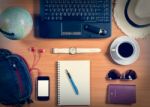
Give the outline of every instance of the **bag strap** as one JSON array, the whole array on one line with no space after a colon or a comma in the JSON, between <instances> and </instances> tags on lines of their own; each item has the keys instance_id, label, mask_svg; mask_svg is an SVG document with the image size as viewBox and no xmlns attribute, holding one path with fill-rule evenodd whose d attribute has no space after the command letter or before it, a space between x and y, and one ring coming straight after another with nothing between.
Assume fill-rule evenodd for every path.
<instances>
[{"instance_id":1,"label":"bag strap","mask_svg":"<svg viewBox=\"0 0 150 107\"><path fill-rule=\"evenodd\" d=\"M27 103L29 104L33 103L33 100L29 98L28 100L27 98Z\"/></svg>"},{"instance_id":2,"label":"bag strap","mask_svg":"<svg viewBox=\"0 0 150 107\"><path fill-rule=\"evenodd\" d=\"M3 58L7 56L12 54L9 50L1 48L0 49L0 58L2 58L3 56Z\"/></svg>"}]
</instances>

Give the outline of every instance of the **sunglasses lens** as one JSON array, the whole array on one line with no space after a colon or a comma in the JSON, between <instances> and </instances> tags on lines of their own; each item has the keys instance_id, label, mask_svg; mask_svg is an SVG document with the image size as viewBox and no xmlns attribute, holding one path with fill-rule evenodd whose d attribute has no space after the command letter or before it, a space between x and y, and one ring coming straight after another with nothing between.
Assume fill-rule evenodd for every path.
<instances>
[{"instance_id":1,"label":"sunglasses lens","mask_svg":"<svg viewBox=\"0 0 150 107\"><path fill-rule=\"evenodd\" d=\"M116 70L110 70L107 76L108 81L109 80L113 80L120 79L120 75L118 71Z\"/></svg>"},{"instance_id":2,"label":"sunglasses lens","mask_svg":"<svg viewBox=\"0 0 150 107\"><path fill-rule=\"evenodd\" d=\"M131 80L135 80L137 77L136 72L133 70L128 70L125 74L125 79Z\"/></svg>"}]
</instances>

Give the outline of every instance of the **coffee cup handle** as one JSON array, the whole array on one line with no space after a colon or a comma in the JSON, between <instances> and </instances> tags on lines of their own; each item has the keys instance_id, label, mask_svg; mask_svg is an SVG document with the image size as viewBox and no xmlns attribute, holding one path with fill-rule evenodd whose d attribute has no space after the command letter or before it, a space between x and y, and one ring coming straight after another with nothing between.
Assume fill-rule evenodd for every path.
<instances>
[{"instance_id":1,"label":"coffee cup handle","mask_svg":"<svg viewBox=\"0 0 150 107\"><path fill-rule=\"evenodd\" d=\"M115 49L111 49L112 52L113 50L113 52L117 50Z\"/></svg>"}]
</instances>

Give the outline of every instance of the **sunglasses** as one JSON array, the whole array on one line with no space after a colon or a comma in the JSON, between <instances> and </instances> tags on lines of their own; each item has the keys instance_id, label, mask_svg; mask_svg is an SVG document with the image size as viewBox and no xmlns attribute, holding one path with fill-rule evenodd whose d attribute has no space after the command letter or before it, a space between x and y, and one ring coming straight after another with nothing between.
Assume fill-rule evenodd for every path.
<instances>
[{"instance_id":1,"label":"sunglasses","mask_svg":"<svg viewBox=\"0 0 150 107\"><path fill-rule=\"evenodd\" d=\"M117 71L117 70L113 69L109 71L106 77L107 80L115 80L119 79L124 80L135 80L137 77L137 75L135 71L133 70L127 70L125 73L121 74Z\"/></svg>"}]
</instances>

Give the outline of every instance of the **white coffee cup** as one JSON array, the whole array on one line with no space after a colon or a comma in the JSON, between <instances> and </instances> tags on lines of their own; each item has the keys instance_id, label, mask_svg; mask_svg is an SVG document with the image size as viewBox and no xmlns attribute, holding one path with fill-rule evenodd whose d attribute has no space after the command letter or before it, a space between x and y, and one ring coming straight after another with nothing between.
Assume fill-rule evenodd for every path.
<instances>
[{"instance_id":1,"label":"white coffee cup","mask_svg":"<svg viewBox=\"0 0 150 107\"><path fill-rule=\"evenodd\" d=\"M138 43L133 39L129 37L125 36L122 36L120 37L115 40L114 41L111 46L110 49L110 53L113 60L117 63L123 65L127 65L131 64L136 61L139 56L140 50Z\"/></svg>"},{"instance_id":2,"label":"white coffee cup","mask_svg":"<svg viewBox=\"0 0 150 107\"><path fill-rule=\"evenodd\" d=\"M116 59L121 60L127 60L132 57L133 54L134 56L135 50L135 46L132 42L128 41L121 41L123 42L119 42L115 47L111 49L111 53L112 51L114 55L115 55ZM123 45L127 45L125 46L130 45L130 48L133 48L128 50L132 51L133 52L128 52L131 54L126 57L124 57L124 56L120 54L119 50L121 50L118 48L122 48L120 46ZM129 47L128 46L128 48L129 48Z\"/></svg>"}]
</instances>

